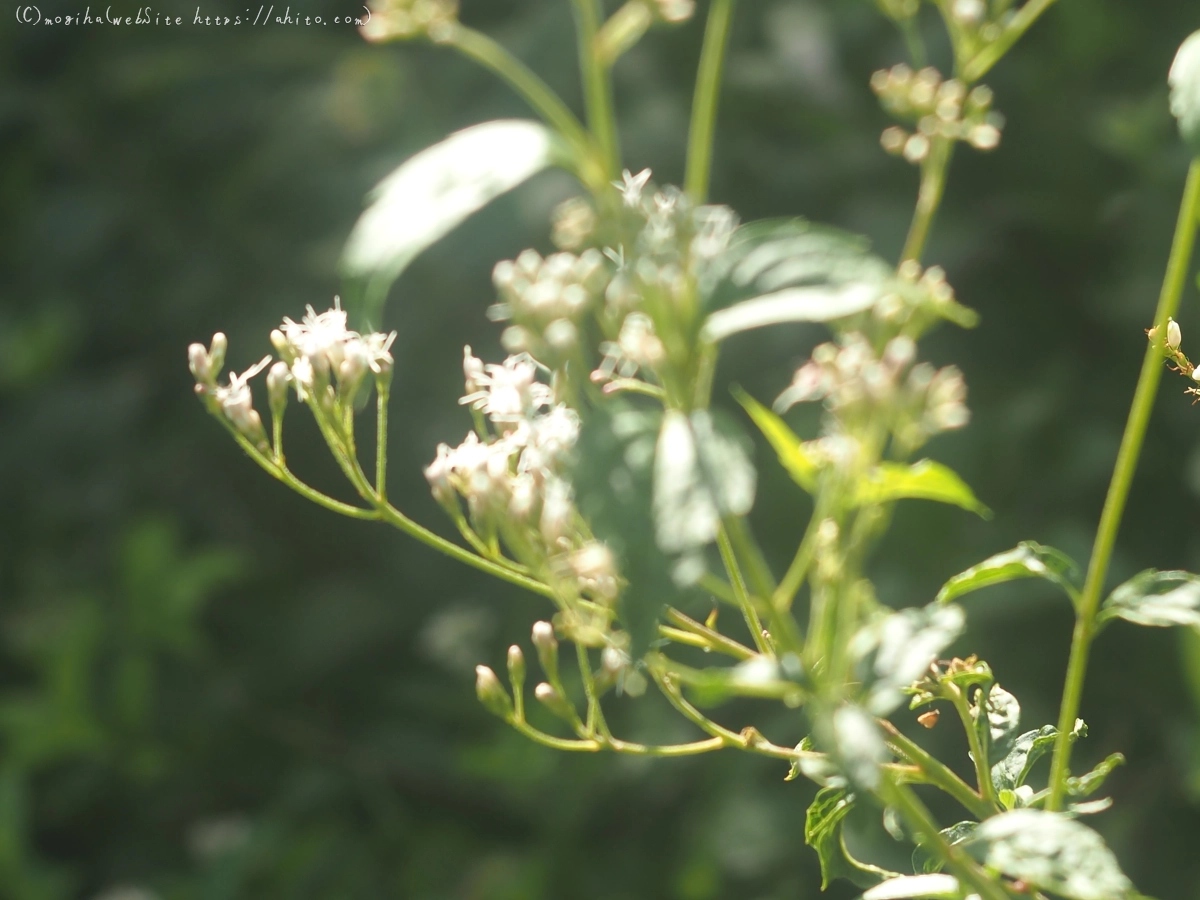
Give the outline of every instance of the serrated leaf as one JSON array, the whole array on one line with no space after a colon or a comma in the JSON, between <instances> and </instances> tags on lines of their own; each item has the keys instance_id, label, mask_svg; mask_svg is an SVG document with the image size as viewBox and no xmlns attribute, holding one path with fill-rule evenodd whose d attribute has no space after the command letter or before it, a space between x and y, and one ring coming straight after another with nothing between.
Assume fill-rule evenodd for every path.
<instances>
[{"instance_id":1,"label":"serrated leaf","mask_svg":"<svg viewBox=\"0 0 1200 900\"><path fill-rule=\"evenodd\" d=\"M1023 733L1013 743L1012 747L1003 759L994 764L991 769L991 778L997 792L1004 790L1014 791L1023 784L1036 761L1053 748L1058 732L1056 726L1046 725L1038 729ZM1086 726L1078 719L1069 738L1073 741L1086 734Z\"/></svg>"},{"instance_id":2,"label":"serrated leaf","mask_svg":"<svg viewBox=\"0 0 1200 900\"><path fill-rule=\"evenodd\" d=\"M806 812L804 841L818 853L822 876L822 890L826 889L836 878L845 878L861 887L869 887L898 874L854 859L846 850L842 833L844 820L854 806L854 795L847 792L846 787L824 787L818 793Z\"/></svg>"},{"instance_id":3,"label":"serrated leaf","mask_svg":"<svg viewBox=\"0 0 1200 900\"><path fill-rule=\"evenodd\" d=\"M776 413L761 404L739 388L734 388L733 394L774 449L781 464L795 482L811 494L815 490L819 467L815 459L807 452L804 443Z\"/></svg>"},{"instance_id":4,"label":"serrated leaf","mask_svg":"<svg viewBox=\"0 0 1200 900\"><path fill-rule=\"evenodd\" d=\"M864 626L850 641L850 654L856 661L856 672L866 687L865 707L874 715L887 715L902 704L905 690L926 673L930 666L961 632L965 623L965 616L960 607L932 605L924 608L909 608L886 615Z\"/></svg>"},{"instance_id":5,"label":"serrated leaf","mask_svg":"<svg viewBox=\"0 0 1200 900\"><path fill-rule=\"evenodd\" d=\"M658 616L664 606L680 594L672 576L674 561L661 552L656 545L654 520L651 506L654 454L662 419L661 409L641 409L629 403L614 402L593 410L585 417L577 446L578 452L572 475L577 506L599 539L605 542L617 559L620 571L628 583L618 601L618 619L632 637L631 656L640 659L656 636Z\"/></svg>"},{"instance_id":6,"label":"serrated leaf","mask_svg":"<svg viewBox=\"0 0 1200 900\"><path fill-rule=\"evenodd\" d=\"M855 282L851 284L788 288L738 303L720 310L709 316L702 328L701 335L703 340L714 343L741 332L773 325L794 322L827 322L853 315L872 307L881 295L882 287L879 283Z\"/></svg>"},{"instance_id":7,"label":"serrated leaf","mask_svg":"<svg viewBox=\"0 0 1200 900\"><path fill-rule=\"evenodd\" d=\"M961 896L959 882L954 876L946 874L922 874L895 878L881 883L863 893L862 900L910 900L910 898L926 898L926 900L941 900L941 898L957 898Z\"/></svg>"},{"instance_id":8,"label":"serrated leaf","mask_svg":"<svg viewBox=\"0 0 1200 900\"><path fill-rule=\"evenodd\" d=\"M655 450L653 485L653 504L656 542L661 550L680 559L676 581L689 584L701 574L698 551L716 538L723 517L746 515L753 505L756 475L746 448L737 433L706 410L696 410L689 415L673 409L665 414Z\"/></svg>"},{"instance_id":9,"label":"serrated leaf","mask_svg":"<svg viewBox=\"0 0 1200 900\"><path fill-rule=\"evenodd\" d=\"M714 263L701 286L705 308L711 311L723 309L741 301L773 294L792 288L833 287L882 284L895 274L892 266L869 252L869 242L863 237L833 228L814 224L799 218L762 220L744 224L735 231L726 250Z\"/></svg>"},{"instance_id":10,"label":"serrated leaf","mask_svg":"<svg viewBox=\"0 0 1200 900\"><path fill-rule=\"evenodd\" d=\"M954 471L942 464L926 459L911 465L883 462L858 484L854 500L855 505L878 504L903 499L923 499L955 505L986 518L990 517L991 511L977 499L969 487Z\"/></svg>"},{"instance_id":11,"label":"serrated leaf","mask_svg":"<svg viewBox=\"0 0 1200 900\"><path fill-rule=\"evenodd\" d=\"M986 866L1014 879L1022 881L1035 890L1047 891L1070 900L1121 900L1138 896L1132 884L1122 871L1114 855L1097 832L1065 814L1035 809L1022 809L1003 813L984 821L965 844Z\"/></svg>"},{"instance_id":12,"label":"serrated leaf","mask_svg":"<svg viewBox=\"0 0 1200 900\"><path fill-rule=\"evenodd\" d=\"M1144 571L1116 588L1105 601L1098 618L1101 623L1117 617L1140 625L1157 627L1186 626L1200 631L1200 577L1184 571L1160 571L1151 569Z\"/></svg>"},{"instance_id":13,"label":"serrated leaf","mask_svg":"<svg viewBox=\"0 0 1200 900\"><path fill-rule=\"evenodd\" d=\"M343 251L340 269L347 280L346 303L357 325L379 327L387 291L414 258L486 204L549 166L568 163L571 155L564 142L543 124L525 120L498 120L466 128L410 158L379 183L369 196L370 203L355 225Z\"/></svg>"},{"instance_id":14,"label":"serrated leaf","mask_svg":"<svg viewBox=\"0 0 1200 900\"><path fill-rule=\"evenodd\" d=\"M912 863L914 871L918 873L934 873L942 871L943 863L939 858L927 850L924 845L919 845L913 852ZM980 823L970 820L959 822L939 832L942 837L952 846L962 843L970 838L978 827Z\"/></svg>"},{"instance_id":15,"label":"serrated leaf","mask_svg":"<svg viewBox=\"0 0 1200 900\"><path fill-rule=\"evenodd\" d=\"M1099 789L1111 773L1119 766L1125 764L1125 757L1120 753L1112 753L1089 772L1081 776L1068 778L1066 787L1067 793L1073 796L1087 796Z\"/></svg>"},{"instance_id":16,"label":"serrated leaf","mask_svg":"<svg viewBox=\"0 0 1200 900\"><path fill-rule=\"evenodd\" d=\"M938 602L948 602L968 593L993 585L1024 578L1041 577L1062 586L1074 600L1080 587L1080 570L1074 561L1059 550L1027 540L1013 549L993 556L949 579L941 589L936 598Z\"/></svg>"},{"instance_id":17,"label":"serrated leaf","mask_svg":"<svg viewBox=\"0 0 1200 900\"><path fill-rule=\"evenodd\" d=\"M1178 120L1181 134L1194 153L1200 154L1200 31L1196 31L1185 40L1177 53L1168 78L1171 89L1170 106L1172 112Z\"/></svg>"}]
</instances>

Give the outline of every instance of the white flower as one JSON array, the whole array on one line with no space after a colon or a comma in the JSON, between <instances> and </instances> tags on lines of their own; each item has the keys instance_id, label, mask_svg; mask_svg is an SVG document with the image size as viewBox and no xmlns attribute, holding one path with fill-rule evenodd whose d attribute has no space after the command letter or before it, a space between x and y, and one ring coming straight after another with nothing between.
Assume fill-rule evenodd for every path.
<instances>
[{"instance_id":1,"label":"white flower","mask_svg":"<svg viewBox=\"0 0 1200 900\"><path fill-rule=\"evenodd\" d=\"M1173 350L1178 350L1181 342L1181 330L1179 325L1173 318L1169 318L1167 325L1167 346Z\"/></svg>"},{"instance_id":2,"label":"white flower","mask_svg":"<svg viewBox=\"0 0 1200 900\"><path fill-rule=\"evenodd\" d=\"M527 354L519 354L507 358L503 365L487 364L482 373L468 371L468 388L473 383L478 389L460 398L460 403L482 411L503 430L510 430L522 421L531 417L552 402L553 392L549 386L536 381L537 363Z\"/></svg>"},{"instance_id":3,"label":"white flower","mask_svg":"<svg viewBox=\"0 0 1200 900\"><path fill-rule=\"evenodd\" d=\"M651 169L645 168L635 176L627 169L622 171L622 182L613 182L614 186L621 192L626 206L632 208L636 208L640 205L643 191L651 176Z\"/></svg>"},{"instance_id":4,"label":"white flower","mask_svg":"<svg viewBox=\"0 0 1200 900\"><path fill-rule=\"evenodd\" d=\"M258 437L262 429L261 419L253 408L253 398L249 383L250 379L257 375L271 363L271 356L267 356L241 374L231 374L229 385L216 387L215 398L226 416L240 432L251 437Z\"/></svg>"},{"instance_id":5,"label":"white flower","mask_svg":"<svg viewBox=\"0 0 1200 900\"><path fill-rule=\"evenodd\" d=\"M599 598L607 600L615 599L618 592L616 567L612 552L605 544L595 541L591 541L570 555L569 563L582 589L588 590Z\"/></svg>"}]
</instances>

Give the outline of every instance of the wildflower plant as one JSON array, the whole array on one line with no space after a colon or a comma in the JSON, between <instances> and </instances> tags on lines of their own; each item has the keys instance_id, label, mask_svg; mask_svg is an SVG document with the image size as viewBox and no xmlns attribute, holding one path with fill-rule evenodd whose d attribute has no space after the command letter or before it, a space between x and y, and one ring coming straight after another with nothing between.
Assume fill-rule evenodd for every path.
<instances>
[{"instance_id":1,"label":"wildflower plant","mask_svg":"<svg viewBox=\"0 0 1200 900\"><path fill-rule=\"evenodd\" d=\"M346 305L284 321L269 337L276 354L221 383L226 338L188 348L198 396L249 456L271 475L334 513L391 524L446 554L547 599L549 615L532 626L531 644L540 674L530 692L524 649L509 648L506 680L485 665L477 668L478 697L487 709L533 741L559 750L673 757L733 748L779 759L786 778L807 777L821 786L807 814L805 839L818 853L825 882L844 876L866 888L863 898L1002 898L1027 894L1098 900L1140 897L1097 832L1082 820L1111 804L1091 798L1123 758L1115 753L1088 772L1071 771L1072 747L1088 730L1077 716L1091 642L1110 621L1200 627L1200 578L1184 572L1148 570L1100 597L1163 363L1200 382L1175 319L1200 213L1200 156L1191 167L1170 262L1087 574L1062 552L1029 540L952 577L927 606L894 610L865 575L866 562L901 500L927 499L986 516L987 509L953 470L920 454L936 436L968 426L967 388L960 370L920 361L920 339L938 325L976 326L940 268L922 261L955 149L995 150L1004 125L983 78L1053 1L934 0L954 55L950 78L926 65L917 0L876 0L904 36L911 59L869 79L895 124L882 133L882 147L919 169L919 193L903 255L895 265L872 253L863 238L798 218L742 223L730 208L707 201L720 80L735 0L711 0L696 86L683 187L657 184L649 170L624 169L612 101L610 70L645 33L692 17L692 0L629 0L605 20L598 0L575 0L586 125L534 74L493 40L463 24L452 0L381 0L363 32L370 41L425 40L457 50L505 80L543 120L495 121L466 129L410 159L379 185L345 249ZM464 348L462 406L471 426L459 443L438 445L424 474L462 543L420 526L388 501L387 420L394 334L375 332L389 288L416 255L484 204L550 165L573 172L583 191L554 210L551 232L558 251L544 257L532 249L494 266L496 301L488 310L509 357L492 363ZM1023 728L1019 702L977 656L944 658L966 627L959 599L995 584L1024 578L1048 579L1074 604L1076 623L1058 723ZM723 340L741 332L793 322L823 323L831 332L768 405L735 388L735 404L714 402L714 373ZM757 484L746 435L750 424L760 431L799 490L812 495L812 515L781 572L765 558L748 523ZM343 503L303 483L288 467L283 441L284 414L292 402L306 406L360 503ZM638 698L653 687L697 731L693 741L658 746L627 740L609 727L604 700L611 692ZM841 827L854 806L876 807L891 835L912 845L912 872L895 872L849 854ZM723 723L704 711L738 695L776 700L802 718L811 734L795 747L777 744L751 723ZM1192 150L1200 155L1200 38L1186 41L1171 71L1172 109ZM907 707L928 728L944 716L963 728L970 755L952 765L936 758L898 721ZM355 425L372 392L376 416L373 472L364 467ZM937 822L915 787L940 790L964 809L958 823ZM781 416L798 404L821 404L817 433L798 436ZM265 370L270 430L254 407L251 380ZM1035 774L1042 756L1050 757L1049 776ZM532 713L530 695L550 716Z\"/></svg>"}]
</instances>

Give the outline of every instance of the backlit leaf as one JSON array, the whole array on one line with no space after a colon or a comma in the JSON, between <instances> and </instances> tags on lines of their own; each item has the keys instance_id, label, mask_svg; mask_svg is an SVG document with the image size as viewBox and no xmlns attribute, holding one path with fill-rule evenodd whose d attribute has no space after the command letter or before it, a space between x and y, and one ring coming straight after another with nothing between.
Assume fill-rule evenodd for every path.
<instances>
[{"instance_id":1,"label":"backlit leaf","mask_svg":"<svg viewBox=\"0 0 1200 900\"><path fill-rule=\"evenodd\" d=\"M991 557L948 580L937 595L938 602L948 602L968 593L993 585L1024 578L1041 577L1062 586L1073 599L1081 586L1081 577L1078 565L1059 550L1026 540L1013 549Z\"/></svg>"},{"instance_id":2,"label":"backlit leaf","mask_svg":"<svg viewBox=\"0 0 1200 900\"><path fill-rule=\"evenodd\" d=\"M1144 571L1116 588L1105 601L1098 617L1101 622L1119 618L1144 626L1165 627L1178 625L1187 626L1200 631L1200 577L1184 571L1160 571L1151 569Z\"/></svg>"},{"instance_id":3,"label":"backlit leaf","mask_svg":"<svg viewBox=\"0 0 1200 900\"><path fill-rule=\"evenodd\" d=\"M814 492L819 469L817 462L806 449L804 443L776 413L759 403L741 389L735 388L733 392L735 397L741 404L775 451L781 464L795 482L810 493Z\"/></svg>"},{"instance_id":4,"label":"backlit leaf","mask_svg":"<svg viewBox=\"0 0 1200 900\"><path fill-rule=\"evenodd\" d=\"M903 499L923 499L955 505L988 518L991 514L987 507L980 503L971 490L955 472L942 464L929 460L922 460L912 465L883 462L858 485L854 501L856 505L878 504Z\"/></svg>"}]
</instances>

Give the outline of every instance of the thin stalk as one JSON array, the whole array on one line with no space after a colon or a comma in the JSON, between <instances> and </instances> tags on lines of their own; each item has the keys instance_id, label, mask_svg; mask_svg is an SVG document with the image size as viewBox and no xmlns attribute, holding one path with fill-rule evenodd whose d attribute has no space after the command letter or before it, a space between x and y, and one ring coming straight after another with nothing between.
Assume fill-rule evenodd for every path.
<instances>
[{"instance_id":1,"label":"thin stalk","mask_svg":"<svg viewBox=\"0 0 1200 900\"><path fill-rule=\"evenodd\" d=\"M732 639L727 637L695 620L673 607L668 607L665 615L668 621L684 632L688 633L705 642L705 646L742 660L750 659L757 655L755 651Z\"/></svg>"},{"instance_id":2,"label":"thin stalk","mask_svg":"<svg viewBox=\"0 0 1200 900\"><path fill-rule=\"evenodd\" d=\"M381 379L377 384L377 425L376 448L375 494L381 499L386 499L387 432L388 424L388 405L389 391Z\"/></svg>"},{"instance_id":3,"label":"thin stalk","mask_svg":"<svg viewBox=\"0 0 1200 900\"><path fill-rule=\"evenodd\" d=\"M987 754L975 726L965 694L959 689L952 687L950 698L951 702L959 716L965 730L972 759L975 767L979 793L987 800L993 811L998 810L1000 806L991 775Z\"/></svg>"},{"instance_id":4,"label":"thin stalk","mask_svg":"<svg viewBox=\"0 0 1200 900\"><path fill-rule=\"evenodd\" d=\"M1200 215L1200 160L1199 156L1190 166L1166 272L1154 320L1157 338L1148 344L1101 517L1078 608L1058 724L1059 731L1055 745L1050 781L1051 794L1046 807L1052 811L1061 808L1069 770L1071 746L1069 736L1079 709L1091 643L1096 633L1096 613L1123 512L1142 446L1163 368L1163 344L1167 319L1176 313L1186 283Z\"/></svg>"},{"instance_id":5,"label":"thin stalk","mask_svg":"<svg viewBox=\"0 0 1200 900\"><path fill-rule=\"evenodd\" d=\"M885 787L885 795L889 804L896 808L925 846L930 847L942 858L953 873L984 900L1010 900L1010 895L1001 885L988 876L961 846L951 845L939 832L938 825L928 810L912 790L903 784L887 783Z\"/></svg>"},{"instance_id":6,"label":"thin stalk","mask_svg":"<svg viewBox=\"0 0 1200 900\"><path fill-rule=\"evenodd\" d=\"M894 724L887 720L880 720L880 724L888 734L888 742L904 757L921 770L929 784L937 787L955 799L966 809L981 820L990 816L995 812L994 808L955 773L944 764L898 730Z\"/></svg>"},{"instance_id":7,"label":"thin stalk","mask_svg":"<svg viewBox=\"0 0 1200 900\"><path fill-rule=\"evenodd\" d=\"M599 58L596 38L600 27L601 10L599 0L574 0L579 59L589 127L597 142L607 176L611 179L617 178L620 170L620 154L609 71Z\"/></svg>"},{"instance_id":8,"label":"thin stalk","mask_svg":"<svg viewBox=\"0 0 1200 900\"><path fill-rule=\"evenodd\" d=\"M538 76L504 47L483 33L459 24L454 24L444 42L494 73L511 86L539 115L585 153L593 144L580 122L553 90Z\"/></svg>"},{"instance_id":9,"label":"thin stalk","mask_svg":"<svg viewBox=\"0 0 1200 900\"><path fill-rule=\"evenodd\" d=\"M969 84L974 83L984 76L1011 48L1046 10L1053 4L1056 0L1028 0L1013 17L999 38L984 48L968 63L964 66L960 77Z\"/></svg>"},{"instance_id":10,"label":"thin stalk","mask_svg":"<svg viewBox=\"0 0 1200 900\"><path fill-rule=\"evenodd\" d=\"M745 620L755 646L761 654L772 656L773 652L763 633L763 627L750 597L727 530L723 524L718 533L718 545L721 557L731 581L737 601Z\"/></svg>"},{"instance_id":11,"label":"thin stalk","mask_svg":"<svg viewBox=\"0 0 1200 900\"><path fill-rule=\"evenodd\" d=\"M911 260L919 262L924 251L932 225L943 196L947 173L955 142L947 138L936 137L932 139L928 157L922 163L920 188L914 215L902 254L902 262Z\"/></svg>"},{"instance_id":12,"label":"thin stalk","mask_svg":"<svg viewBox=\"0 0 1200 900\"><path fill-rule=\"evenodd\" d=\"M587 711L586 730L589 735L594 735L598 733L605 738L612 738L601 708L599 694L596 687L586 647L582 643L576 642L577 660L587 702Z\"/></svg>"},{"instance_id":13,"label":"thin stalk","mask_svg":"<svg viewBox=\"0 0 1200 900\"><path fill-rule=\"evenodd\" d=\"M715 125L723 65L728 45L735 0L712 0L707 21L694 95L688 142L685 182L685 189L695 203L703 203L707 198L711 174Z\"/></svg>"}]
</instances>

